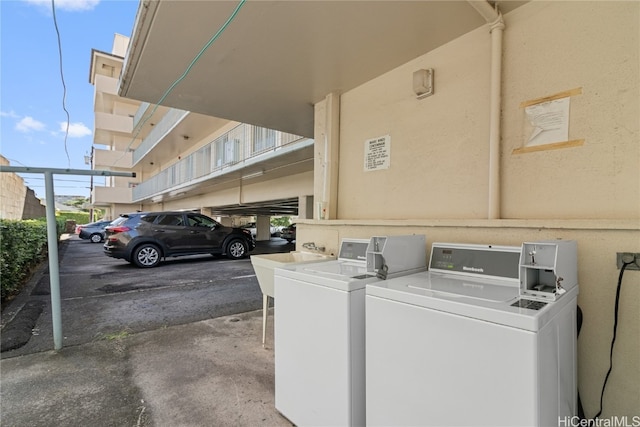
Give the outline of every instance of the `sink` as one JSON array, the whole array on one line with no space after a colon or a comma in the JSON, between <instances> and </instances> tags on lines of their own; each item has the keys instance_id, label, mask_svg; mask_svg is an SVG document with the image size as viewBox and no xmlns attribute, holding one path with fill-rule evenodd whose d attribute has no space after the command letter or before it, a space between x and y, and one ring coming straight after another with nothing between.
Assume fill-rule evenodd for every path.
<instances>
[{"instance_id":1,"label":"sink","mask_svg":"<svg viewBox=\"0 0 640 427\"><path fill-rule=\"evenodd\" d=\"M300 263L317 262L325 260L332 260L336 258L330 255L311 252L299 251L294 251L286 253L281 253L257 255L252 255L250 258L258 280L262 293L273 298L274 290L274 269L289 264L294 263L298 264Z\"/></svg>"},{"instance_id":2,"label":"sink","mask_svg":"<svg viewBox=\"0 0 640 427\"><path fill-rule=\"evenodd\" d=\"M262 341L263 347L265 346L267 314L268 310L268 298L274 296L274 270L276 268L291 264L301 264L326 260L332 260L336 258L330 255L301 251L293 251L288 253L278 253L272 254L252 255L250 258L263 295L263 332Z\"/></svg>"}]
</instances>

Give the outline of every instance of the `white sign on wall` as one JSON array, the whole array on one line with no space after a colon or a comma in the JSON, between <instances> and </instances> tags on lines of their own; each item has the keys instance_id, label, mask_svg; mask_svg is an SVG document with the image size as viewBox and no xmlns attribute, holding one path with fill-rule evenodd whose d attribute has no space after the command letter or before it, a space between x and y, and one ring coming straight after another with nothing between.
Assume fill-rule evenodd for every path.
<instances>
[{"instance_id":1,"label":"white sign on wall","mask_svg":"<svg viewBox=\"0 0 640 427\"><path fill-rule=\"evenodd\" d=\"M390 165L390 134L365 141L364 152L364 171L370 171L388 169Z\"/></svg>"},{"instance_id":2,"label":"white sign on wall","mask_svg":"<svg viewBox=\"0 0 640 427\"><path fill-rule=\"evenodd\" d=\"M570 98L566 97L546 102L536 104L525 107L526 116L531 126L531 132L526 146L531 146L547 144L564 141L568 141Z\"/></svg>"}]
</instances>

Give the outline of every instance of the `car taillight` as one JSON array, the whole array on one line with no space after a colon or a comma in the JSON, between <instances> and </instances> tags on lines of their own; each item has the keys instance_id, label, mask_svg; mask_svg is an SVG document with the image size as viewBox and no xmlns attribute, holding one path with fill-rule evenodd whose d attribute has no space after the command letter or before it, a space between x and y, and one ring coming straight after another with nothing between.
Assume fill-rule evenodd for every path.
<instances>
[{"instance_id":1,"label":"car taillight","mask_svg":"<svg viewBox=\"0 0 640 427\"><path fill-rule=\"evenodd\" d=\"M113 226L115 227L110 227L106 228L107 231L113 233L117 233L130 231L131 229L131 228L124 226Z\"/></svg>"}]
</instances>

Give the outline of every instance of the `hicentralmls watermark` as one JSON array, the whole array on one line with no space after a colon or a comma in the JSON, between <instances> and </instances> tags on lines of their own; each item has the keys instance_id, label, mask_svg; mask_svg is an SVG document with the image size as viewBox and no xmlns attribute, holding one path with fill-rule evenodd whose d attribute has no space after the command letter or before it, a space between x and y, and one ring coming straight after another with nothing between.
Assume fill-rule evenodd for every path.
<instances>
[{"instance_id":1,"label":"hicentralmls watermark","mask_svg":"<svg viewBox=\"0 0 640 427\"><path fill-rule=\"evenodd\" d=\"M577 416L558 417L558 427L640 427L640 415L636 415L634 416L614 416L607 418L586 419L582 419Z\"/></svg>"}]
</instances>

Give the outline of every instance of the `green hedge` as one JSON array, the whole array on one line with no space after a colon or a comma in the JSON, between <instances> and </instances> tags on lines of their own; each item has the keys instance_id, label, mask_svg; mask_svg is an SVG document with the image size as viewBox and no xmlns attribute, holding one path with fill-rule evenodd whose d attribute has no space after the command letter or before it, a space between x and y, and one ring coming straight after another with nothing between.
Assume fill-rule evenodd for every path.
<instances>
[{"instance_id":1,"label":"green hedge","mask_svg":"<svg viewBox=\"0 0 640 427\"><path fill-rule=\"evenodd\" d=\"M89 212L61 212L56 214L56 217L58 222L62 221L63 223L67 220L72 220L76 221L76 224L85 224L89 223Z\"/></svg>"},{"instance_id":2,"label":"green hedge","mask_svg":"<svg viewBox=\"0 0 640 427\"><path fill-rule=\"evenodd\" d=\"M18 292L23 284L29 277L33 267L46 257L47 239L47 228L45 219L33 220L8 220L0 219L0 278L1 297L3 301L8 297ZM59 236L65 225L65 219L57 217L57 231Z\"/></svg>"}]
</instances>

